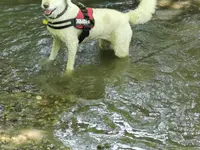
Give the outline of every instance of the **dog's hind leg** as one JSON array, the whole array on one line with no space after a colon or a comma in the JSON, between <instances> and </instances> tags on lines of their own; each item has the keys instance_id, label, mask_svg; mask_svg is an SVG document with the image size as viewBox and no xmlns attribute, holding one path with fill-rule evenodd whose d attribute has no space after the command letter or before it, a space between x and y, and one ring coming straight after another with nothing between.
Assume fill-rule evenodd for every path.
<instances>
[{"instance_id":1,"label":"dog's hind leg","mask_svg":"<svg viewBox=\"0 0 200 150\"><path fill-rule=\"evenodd\" d=\"M53 38L53 44L50 56L49 55L49 60L54 60L56 58L58 51L59 50L61 45L61 41L59 39L55 38Z\"/></svg>"},{"instance_id":2,"label":"dog's hind leg","mask_svg":"<svg viewBox=\"0 0 200 150\"><path fill-rule=\"evenodd\" d=\"M129 56L129 48L132 36L132 31L130 25L123 25L125 26L121 26L123 27L116 30L116 31L112 33L111 38L111 42L113 46L114 52L115 50L115 55L120 58L122 58L128 56Z\"/></svg>"}]
</instances>

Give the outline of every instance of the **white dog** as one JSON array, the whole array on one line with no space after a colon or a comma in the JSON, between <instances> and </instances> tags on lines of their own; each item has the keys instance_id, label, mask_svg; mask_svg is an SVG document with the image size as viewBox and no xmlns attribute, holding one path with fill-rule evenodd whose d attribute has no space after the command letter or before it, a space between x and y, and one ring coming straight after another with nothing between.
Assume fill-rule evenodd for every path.
<instances>
[{"instance_id":1,"label":"white dog","mask_svg":"<svg viewBox=\"0 0 200 150\"><path fill-rule=\"evenodd\" d=\"M129 55L129 47L132 36L132 31L130 23L135 24L141 24L145 23L151 19L156 7L156 0L141 0L138 8L134 10L127 13L122 13L118 11L111 9L92 9L93 13L93 17L95 22L94 26L91 29L88 36L83 40L83 42L87 41L91 39L99 39L100 46L101 44L109 42L114 50L116 56L121 58L125 57ZM68 49L68 60L66 68L66 72L71 72L74 68L75 59L79 42L79 37L83 30L69 25L69 21L65 22L65 20L70 20L76 17L80 10L78 6L72 3L71 0L42 0L42 8L45 9L45 14L47 18L46 24L50 26L47 27L53 38L53 45L49 59L50 60L54 60L56 56L58 51L60 48L61 42L65 43ZM65 25L63 26L69 26L59 29L59 27ZM58 27L57 29L52 27Z\"/></svg>"}]
</instances>

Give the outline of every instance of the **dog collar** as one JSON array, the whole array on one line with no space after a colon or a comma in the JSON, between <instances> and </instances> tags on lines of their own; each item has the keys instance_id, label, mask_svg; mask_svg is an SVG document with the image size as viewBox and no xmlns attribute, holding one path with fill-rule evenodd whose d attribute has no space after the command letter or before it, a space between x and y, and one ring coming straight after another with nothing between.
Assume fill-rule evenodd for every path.
<instances>
[{"instance_id":1,"label":"dog collar","mask_svg":"<svg viewBox=\"0 0 200 150\"><path fill-rule=\"evenodd\" d=\"M68 7L67 8L67 4L65 8L60 14L59 14L54 18L55 17L50 17L46 15L45 16L50 19L56 19L60 17L66 12Z\"/></svg>"},{"instance_id":2,"label":"dog collar","mask_svg":"<svg viewBox=\"0 0 200 150\"><path fill-rule=\"evenodd\" d=\"M46 25L51 28L56 29L62 29L67 28L71 26L74 26L75 22L76 19L74 18L72 19L71 19L55 22L51 22L45 19L44 21L43 19L43 24ZM56 25L65 24L63 23L67 23L70 22L70 24L58 26Z\"/></svg>"}]
</instances>

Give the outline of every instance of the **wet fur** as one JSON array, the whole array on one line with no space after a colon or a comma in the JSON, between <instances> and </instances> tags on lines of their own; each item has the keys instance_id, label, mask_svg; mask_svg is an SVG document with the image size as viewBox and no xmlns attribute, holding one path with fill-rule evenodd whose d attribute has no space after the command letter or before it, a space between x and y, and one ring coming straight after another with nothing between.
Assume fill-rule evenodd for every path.
<instances>
[{"instance_id":1,"label":"wet fur","mask_svg":"<svg viewBox=\"0 0 200 150\"><path fill-rule=\"evenodd\" d=\"M129 46L131 41L132 35L132 31L130 23L135 24L139 24L144 23L148 21L152 18L152 15L155 11L156 4L156 0L141 0L141 1L137 9L134 10L127 13L122 13L118 11L111 9L93 9L93 14L95 21L95 28L91 29L90 34L83 42L87 41L91 39L99 39L100 47L102 47L106 44L111 43L112 47L114 50L116 56L120 58L124 57L129 56ZM66 68L66 72L69 72L73 70L78 46L78 37L81 32L81 30L71 27L61 30L57 30L47 27L49 31L53 37L53 45L49 59L50 60L54 60L60 48L61 42L64 42L68 49L68 60ZM64 15L56 19L47 19L53 21L59 21L67 19L75 18L78 13L79 9L76 5L71 2L71 0L42 0L42 8L44 3L49 3L49 9L57 9L49 16L55 18L59 13L63 11L67 4L68 8Z\"/></svg>"}]
</instances>

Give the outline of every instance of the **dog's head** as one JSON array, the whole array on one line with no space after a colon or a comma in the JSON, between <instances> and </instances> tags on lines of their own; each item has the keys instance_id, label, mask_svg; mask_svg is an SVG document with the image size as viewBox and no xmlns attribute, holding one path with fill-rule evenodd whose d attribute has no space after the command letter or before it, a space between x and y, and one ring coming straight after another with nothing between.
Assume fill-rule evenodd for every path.
<instances>
[{"instance_id":1,"label":"dog's head","mask_svg":"<svg viewBox=\"0 0 200 150\"><path fill-rule=\"evenodd\" d=\"M58 14L59 14L67 7L71 4L71 0L42 0L42 2L41 6L44 10L44 14L49 17L56 18Z\"/></svg>"}]
</instances>

